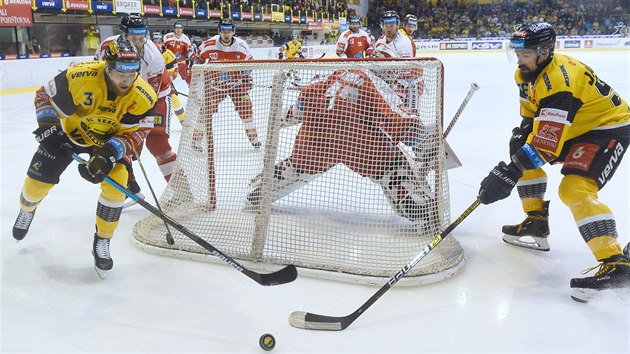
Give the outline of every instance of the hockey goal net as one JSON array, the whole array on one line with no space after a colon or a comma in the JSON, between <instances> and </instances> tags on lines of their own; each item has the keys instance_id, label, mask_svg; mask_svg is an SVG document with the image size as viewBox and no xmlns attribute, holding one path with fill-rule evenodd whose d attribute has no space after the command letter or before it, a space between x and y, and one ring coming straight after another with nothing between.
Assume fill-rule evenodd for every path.
<instances>
[{"instance_id":1,"label":"hockey goal net","mask_svg":"<svg viewBox=\"0 0 630 354\"><path fill-rule=\"evenodd\" d=\"M194 66L175 172L160 199L162 211L228 255L255 269L272 269L278 265L293 264L299 267L299 274L356 282L381 285L407 263L449 223L449 194L442 135L443 65L435 58L394 59L226 62ZM171 228L175 242L172 246L166 243L166 229L162 220L152 215L136 223L133 232L136 243L144 250L165 255L201 260L213 260L201 246ZM439 281L457 272L463 264L463 252L455 237L448 237L401 281L410 285Z\"/></svg>"}]
</instances>

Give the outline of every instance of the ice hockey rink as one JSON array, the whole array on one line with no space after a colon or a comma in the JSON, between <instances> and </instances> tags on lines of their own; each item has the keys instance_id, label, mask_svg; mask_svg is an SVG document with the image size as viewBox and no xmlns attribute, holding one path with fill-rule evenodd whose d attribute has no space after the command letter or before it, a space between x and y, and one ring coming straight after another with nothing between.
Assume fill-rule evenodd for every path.
<instances>
[{"instance_id":1,"label":"ice hockey rink","mask_svg":"<svg viewBox=\"0 0 630 354\"><path fill-rule=\"evenodd\" d=\"M465 250L466 264L458 274L440 283L414 287L394 287L343 332L325 332L296 329L287 324L289 313L299 310L334 316L349 315L377 291L375 287L302 277L289 284L265 288L226 265L190 261L145 253L134 245L130 232L134 224L149 213L138 205L125 210L110 250L116 266L103 281L95 274L91 252L98 187L83 180L71 164L59 183L40 206L26 239L17 244L10 233L18 210L18 196L36 143L31 132L36 128L32 93L1 95L2 184L2 213L1 352L8 353L263 353L257 342L262 333L272 333L277 341L275 353L630 353L630 293L606 292L585 305L570 299L569 279L597 264L579 234L570 213L557 196L560 166L545 167L549 177L551 252L538 252L512 247L501 241L501 225L521 222L524 216L515 191L509 198L489 206L479 206L453 233ZM519 123L517 89L513 81L515 64L507 61L505 52L435 54L445 66L444 117L447 125L474 81L481 86L447 140L463 163L463 167L449 171L451 210L453 220L475 200L480 182L498 161L507 159L511 129ZM626 100L630 99L630 50L592 50L567 53L585 62ZM615 213L621 244L630 242L629 213L630 159L628 155L612 180L600 193L600 197ZM154 188L160 193L166 186L152 156L145 151L142 158ZM176 147L182 127L174 121L171 144ZM142 175L137 175L144 192L149 195ZM41 77L42 85L51 77Z\"/></svg>"}]
</instances>

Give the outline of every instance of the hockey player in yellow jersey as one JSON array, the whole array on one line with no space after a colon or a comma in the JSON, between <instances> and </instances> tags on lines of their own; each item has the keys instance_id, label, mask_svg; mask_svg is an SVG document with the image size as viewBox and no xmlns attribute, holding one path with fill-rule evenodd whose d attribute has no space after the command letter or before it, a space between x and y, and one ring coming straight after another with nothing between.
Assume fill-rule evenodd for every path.
<instances>
[{"instance_id":1,"label":"hockey player in yellow jersey","mask_svg":"<svg viewBox=\"0 0 630 354\"><path fill-rule=\"evenodd\" d=\"M156 45L161 50L166 69L170 77L170 83L171 91L169 95L172 108L180 122L182 124L185 117L185 110L178 96L178 93L173 82L178 76L178 64L176 56L173 52L164 46L163 41L163 36L161 32L154 32L151 36L152 40Z\"/></svg>"},{"instance_id":2,"label":"hockey player in yellow jersey","mask_svg":"<svg viewBox=\"0 0 630 354\"><path fill-rule=\"evenodd\" d=\"M413 36L418 26L418 19L415 15L411 14L407 14L405 17L404 21L402 23L402 28L399 29L399 32L403 35L407 36L408 38L413 39Z\"/></svg>"},{"instance_id":3,"label":"hockey player in yellow jersey","mask_svg":"<svg viewBox=\"0 0 630 354\"><path fill-rule=\"evenodd\" d=\"M172 107L180 123L183 123L185 116L185 109L181 102L179 98L178 93L173 82L178 76L177 66L177 62L176 57L174 53L168 49L164 48L162 55L165 62L166 68L170 76L171 93L168 95L171 101Z\"/></svg>"},{"instance_id":4,"label":"hockey player in yellow jersey","mask_svg":"<svg viewBox=\"0 0 630 354\"><path fill-rule=\"evenodd\" d=\"M293 35L292 40L288 42L279 48L279 59L282 59L284 55L288 59L295 59L297 58L304 59L302 52L302 44L298 39L298 35Z\"/></svg>"},{"instance_id":5,"label":"hockey player in yellow jersey","mask_svg":"<svg viewBox=\"0 0 630 354\"><path fill-rule=\"evenodd\" d=\"M520 25L512 35L510 45L519 62L515 77L520 93L520 105L521 125L513 129L510 141L510 164L500 162L481 183L479 197L482 203L489 204L508 197L515 185L527 216L521 224L503 226L504 241L510 244L543 251L549 251L547 239L549 233L548 218L549 202L544 200L548 177L541 167L548 163L561 163L563 176L558 192L560 199L571 211L579 232L600 265L598 271L593 276L571 279L570 286L573 290L572 299L585 303L590 296L599 290L630 287L630 269L629 244L623 251L619 242L615 220L612 211L598 199L598 192L611 179L621 162L630 140L630 112L627 103L589 67L570 56L554 53L556 34L552 26L545 22Z\"/></svg>"},{"instance_id":6,"label":"hockey player in yellow jersey","mask_svg":"<svg viewBox=\"0 0 630 354\"><path fill-rule=\"evenodd\" d=\"M117 162L130 153L138 141L136 137L138 128L152 128L153 124L150 113L158 97L150 85L139 76L141 58L134 45L125 40L119 39L110 42L105 54L105 61L93 61L77 64L59 74L38 90L35 97L36 115L39 127L33 132L39 145L31 161L20 197L20 211L13 228L13 237L19 241L26 236L38 205L53 187L59 183L60 176L73 160L70 153L90 153L87 163L79 165L79 174L90 183L100 183L101 189L96 212L96 230L93 243L93 254L97 271L102 276L114 266L109 251L109 243L118 224L125 195L102 180L107 176L124 186L127 186L127 170L124 164Z\"/></svg>"}]
</instances>

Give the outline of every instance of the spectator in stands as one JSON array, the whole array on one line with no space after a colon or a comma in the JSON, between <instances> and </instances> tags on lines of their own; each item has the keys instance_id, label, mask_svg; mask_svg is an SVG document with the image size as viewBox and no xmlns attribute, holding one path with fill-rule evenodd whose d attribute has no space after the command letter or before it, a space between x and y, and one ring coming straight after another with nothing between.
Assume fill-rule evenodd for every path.
<instances>
[{"instance_id":1,"label":"spectator in stands","mask_svg":"<svg viewBox=\"0 0 630 354\"><path fill-rule=\"evenodd\" d=\"M41 50L41 47L36 38L34 35L29 43L29 54L40 54Z\"/></svg>"},{"instance_id":2,"label":"spectator in stands","mask_svg":"<svg viewBox=\"0 0 630 354\"><path fill-rule=\"evenodd\" d=\"M93 54L99 47L100 41L100 32L95 24L90 24L87 29L83 30L86 42L86 49L89 55Z\"/></svg>"}]
</instances>

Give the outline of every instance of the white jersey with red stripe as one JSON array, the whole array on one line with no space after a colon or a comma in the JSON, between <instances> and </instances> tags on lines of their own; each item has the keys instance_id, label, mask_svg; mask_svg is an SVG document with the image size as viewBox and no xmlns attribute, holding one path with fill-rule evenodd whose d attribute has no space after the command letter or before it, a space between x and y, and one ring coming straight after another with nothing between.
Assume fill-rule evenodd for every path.
<instances>
[{"instance_id":1,"label":"white jersey with red stripe","mask_svg":"<svg viewBox=\"0 0 630 354\"><path fill-rule=\"evenodd\" d=\"M193 53L193 48L192 43L188 36L182 33L178 38L175 33L171 32L163 36L164 46L170 50L174 53L178 62L181 62L188 58L190 58Z\"/></svg>"},{"instance_id":2,"label":"white jersey with red stripe","mask_svg":"<svg viewBox=\"0 0 630 354\"><path fill-rule=\"evenodd\" d=\"M200 57L203 64L209 61L236 60L254 60L250 49L247 43L242 39L235 37L232 38L232 43L228 45L222 44L219 35L215 35L215 36L203 42L199 48Z\"/></svg>"},{"instance_id":3,"label":"white jersey with red stripe","mask_svg":"<svg viewBox=\"0 0 630 354\"><path fill-rule=\"evenodd\" d=\"M360 28L356 33L349 30L344 31L340 36L337 44L336 53L339 57L357 58L361 58L365 56L365 51L373 44L369 34Z\"/></svg>"},{"instance_id":4,"label":"white jersey with red stripe","mask_svg":"<svg viewBox=\"0 0 630 354\"><path fill-rule=\"evenodd\" d=\"M165 66L164 60L160 51L152 41L147 40L144 46L141 63L140 76L146 81L147 81L157 94L158 98L167 97L170 93L170 76ZM104 54L110 42L121 36L119 35L110 36L101 43L95 54L94 59L97 60L104 60Z\"/></svg>"},{"instance_id":5,"label":"white jersey with red stripe","mask_svg":"<svg viewBox=\"0 0 630 354\"><path fill-rule=\"evenodd\" d=\"M389 41L385 35L381 35L377 41L376 40L375 48L377 48L381 45L386 44L388 47L396 52L400 58L407 58L416 56L416 46L413 40L397 31L395 36L393 40Z\"/></svg>"}]
</instances>

